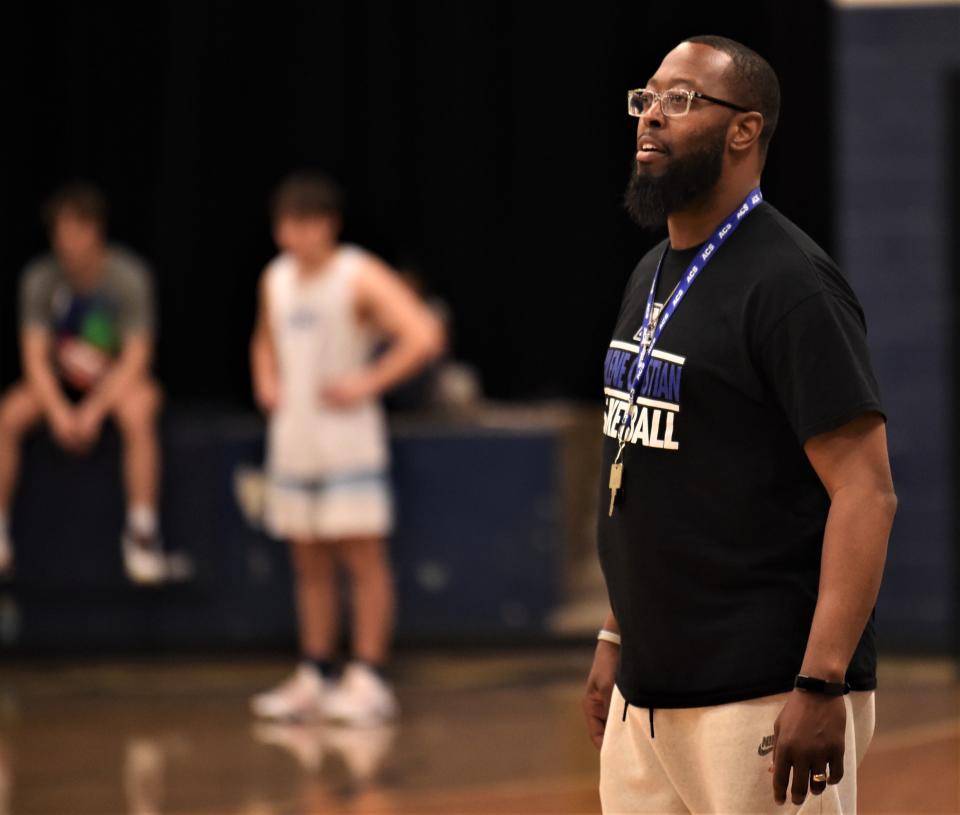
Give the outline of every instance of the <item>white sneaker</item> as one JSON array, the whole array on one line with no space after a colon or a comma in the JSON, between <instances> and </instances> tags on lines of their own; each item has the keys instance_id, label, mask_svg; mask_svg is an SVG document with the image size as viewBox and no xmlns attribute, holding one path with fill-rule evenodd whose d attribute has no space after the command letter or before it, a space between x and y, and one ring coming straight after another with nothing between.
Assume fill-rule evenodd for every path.
<instances>
[{"instance_id":1,"label":"white sneaker","mask_svg":"<svg viewBox=\"0 0 960 815\"><path fill-rule=\"evenodd\" d=\"M123 532L122 545L125 569L130 580L135 583L147 585L161 583L167 579L167 567L166 558L156 536L147 537L138 535L128 528Z\"/></svg>"},{"instance_id":2,"label":"white sneaker","mask_svg":"<svg viewBox=\"0 0 960 815\"><path fill-rule=\"evenodd\" d=\"M323 716L326 702L331 691L329 683L312 664L302 663L293 675L274 689L254 696L250 702L253 713L259 717L276 720L291 720L304 721L317 720Z\"/></svg>"},{"instance_id":3,"label":"white sneaker","mask_svg":"<svg viewBox=\"0 0 960 815\"><path fill-rule=\"evenodd\" d=\"M396 698L390 686L367 666L361 663L350 663L346 668L341 680L329 696L325 708L325 715L328 720L355 726L370 726L394 719L399 712Z\"/></svg>"},{"instance_id":4,"label":"white sneaker","mask_svg":"<svg viewBox=\"0 0 960 815\"><path fill-rule=\"evenodd\" d=\"M167 582L183 582L192 578L194 573L192 560L181 552L165 552L161 541L158 535L140 536L128 527L123 533L122 544L124 563L128 578L135 583L143 585L155 585Z\"/></svg>"}]
</instances>

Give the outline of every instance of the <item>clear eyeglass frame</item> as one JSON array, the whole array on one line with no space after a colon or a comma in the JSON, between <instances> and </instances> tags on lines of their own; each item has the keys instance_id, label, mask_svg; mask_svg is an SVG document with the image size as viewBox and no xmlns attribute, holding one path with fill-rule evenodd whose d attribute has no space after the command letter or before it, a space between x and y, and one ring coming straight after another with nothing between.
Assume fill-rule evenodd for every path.
<instances>
[{"instance_id":1,"label":"clear eyeglass frame","mask_svg":"<svg viewBox=\"0 0 960 815\"><path fill-rule=\"evenodd\" d=\"M643 113L652 109L655 104L659 103L663 114L667 118L681 118L689 113L694 98L727 107L740 112L751 112L748 108L693 90L676 88L667 90L661 93L645 88L640 88L627 91L628 103L628 115L639 118Z\"/></svg>"}]
</instances>

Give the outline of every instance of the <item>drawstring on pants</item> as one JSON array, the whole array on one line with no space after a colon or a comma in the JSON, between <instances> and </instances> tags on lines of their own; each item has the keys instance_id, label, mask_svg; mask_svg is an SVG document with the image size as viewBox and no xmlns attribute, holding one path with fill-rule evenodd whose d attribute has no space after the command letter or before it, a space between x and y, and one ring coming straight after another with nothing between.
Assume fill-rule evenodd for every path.
<instances>
[{"instance_id":1,"label":"drawstring on pants","mask_svg":"<svg viewBox=\"0 0 960 815\"><path fill-rule=\"evenodd\" d=\"M655 737L654 724L654 708L650 707L649 710L649 720L650 736L652 740ZM621 721L625 722L626 720L629 703L625 698Z\"/></svg>"},{"instance_id":2,"label":"drawstring on pants","mask_svg":"<svg viewBox=\"0 0 960 815\"><path fill-rule=\"evenodd\" d=\"M650 736L652 740L655 737L654 724L654 708L650 707L649 710L649 720ZM625 699L621 721L626 722L627 714L629 703Z\"/></svg>"}]
</instances>

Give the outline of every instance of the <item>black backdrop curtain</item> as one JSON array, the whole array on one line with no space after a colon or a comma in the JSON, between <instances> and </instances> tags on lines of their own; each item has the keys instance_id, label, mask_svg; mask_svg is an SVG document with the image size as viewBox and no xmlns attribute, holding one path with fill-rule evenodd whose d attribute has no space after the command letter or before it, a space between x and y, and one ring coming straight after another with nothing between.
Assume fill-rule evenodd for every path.
<instances>
[{"instance_id":1,"label":"black backdrop curtain","mask_svg":"<svg viewBox=\"0 0 960 815\"><path fill-rule=\"evenodd\" d=\"M328 170L346 186L349 198L345 239L363 244L397 265L416 270L431 291L448 302L455 318L456 354L478 366L489 394L497 398L576 397L600 399L601 364L624 284L638 257L659 237L633 228L619 206L633 151L636 122L625 115L625 90L643 84L668 50L686 35L717 32L745 42L770 59L782 80L784 103L780 129L773 142L764 187L768 199L830 249L831 59L829 10L819 3L655 4L598 2L578 4L459 2L421 4L353 1L305 4L182 3L178 4L37 3L5 6L2 42L5 148L2 158L0 380L6 384L18 375L15 321L17 279L24 263L46 243L37 211L46 194L66 179L87 177L105 188L112 206L111 236L144 254L156 274L161 316L157 370L171 399L250 405L247 354L258 274L273 252L265 209L268 192L285 173L304 166Z\"/></svg>"}]
</instances>

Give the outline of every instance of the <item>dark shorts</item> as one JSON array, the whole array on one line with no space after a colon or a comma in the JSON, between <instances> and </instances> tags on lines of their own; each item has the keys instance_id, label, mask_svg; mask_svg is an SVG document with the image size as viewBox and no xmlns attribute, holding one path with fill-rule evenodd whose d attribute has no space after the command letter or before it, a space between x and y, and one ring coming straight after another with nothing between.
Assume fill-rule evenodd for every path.
<instances>
[{"instance_id":1,"label":"dark shorts","mask_svg":"<svg viewBox=\"0 0 960 815\"><path fill-rule=\"evenodd\" d=\"M81 390L62 380L58 380L61 390L69 402L75 405L83 401L89 393L89 390Z\"/></svg>"}]
</instances>

